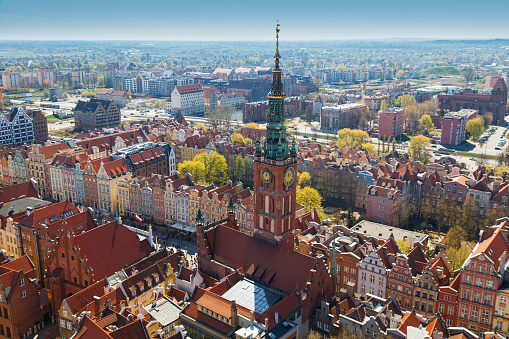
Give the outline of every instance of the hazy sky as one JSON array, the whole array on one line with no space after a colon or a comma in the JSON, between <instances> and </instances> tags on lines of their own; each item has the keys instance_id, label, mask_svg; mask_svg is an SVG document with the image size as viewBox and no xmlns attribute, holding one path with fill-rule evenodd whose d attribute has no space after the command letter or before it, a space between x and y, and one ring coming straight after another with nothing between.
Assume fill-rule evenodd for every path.
<instances>
[{"instance_id":1,"label":"hazy sky","mask_svg":"<svg viewBox=\"0 0 509 339\"><path fill-rule=\"evenodd\" d=\"M426 1L404 0L365 0L279 1L259 0L255 1L229 0L218 1L192 0L122 0L0 0L0 39L36 39L51 40L56 39L117 40L269 40L273 38L275 22L279 19L281 26L281 38L287 40L330 40L396 38L509 38L509 0L494 0L487 2L468 0L430 0Z\"/></svg>"}]
</instances>

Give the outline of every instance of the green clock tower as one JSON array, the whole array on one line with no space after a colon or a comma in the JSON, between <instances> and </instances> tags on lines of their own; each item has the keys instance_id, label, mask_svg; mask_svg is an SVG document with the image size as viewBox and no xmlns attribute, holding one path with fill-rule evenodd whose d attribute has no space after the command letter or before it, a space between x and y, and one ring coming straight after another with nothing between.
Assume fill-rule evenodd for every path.
<instances>
[{"instance_id":1,"label":"green clock tower","mask_svg":"<svg viewBox=\"0 0 509 339\"><path fill-rule=\"evenodd\" d=\"M279 24L276 26L276 42L275 65L273 69L273 79L271 85L271 90L268 95L269 103L269 111L267 115L267 135L262 147L260 140L256 141L254 166L255 172L254 185L255 209L254 234L269 239L290 249L294 250L294 240L296 197L296 183L297 167L296 146L294 142L289 146L285 124L286 116L284 107L286 95L283 90L283 84L281 80L282 72L280 65L281 56L279 52Z\"/></svg>"}]
</instances>

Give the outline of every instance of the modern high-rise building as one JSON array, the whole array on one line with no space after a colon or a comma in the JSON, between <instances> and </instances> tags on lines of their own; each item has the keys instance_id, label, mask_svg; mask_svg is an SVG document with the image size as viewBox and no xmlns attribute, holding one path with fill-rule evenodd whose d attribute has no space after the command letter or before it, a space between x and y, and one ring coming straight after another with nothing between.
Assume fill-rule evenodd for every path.
<instances>
[{"instance_id":1,"label":"modern high-rise building","mask_svg":"<svg viewBox=\"0 0 509 339\"><path fill-rule=\"evenodd\" d=\"M269 112L267 116L267 135L262 152L260 141L256 143L254 170L255 175L254 182L255 209L254 232L260 236L274 241L292 250L294 246L294 229L296 202L296 190L297 158L295 142L293 142L290 150L285 127L286 114L284 108L285 95L281 78L279 44L277 39L275 58L275 66L273 70L273 78L270 91L268 95L269 101ZM278 40L279 27L276 32Z\"/></svg>"}]
</instances>

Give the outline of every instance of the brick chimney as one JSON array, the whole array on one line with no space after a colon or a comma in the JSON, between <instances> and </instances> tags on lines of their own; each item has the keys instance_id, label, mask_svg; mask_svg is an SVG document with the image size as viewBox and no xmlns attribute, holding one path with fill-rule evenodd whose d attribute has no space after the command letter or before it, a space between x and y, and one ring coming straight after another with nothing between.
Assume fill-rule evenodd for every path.
<instances>
[{"instance_id":1,"label":"brick chimney","mask_svg":"<svg viewBox=\"0 0 509 339\"><path fill-rule=\"evenodd\" d=\"M235 300L232 300L231 307L231 312L230 325L234 328L236 328L238 325L237 309L236 302Z\"/></svg>"}]
</instances>

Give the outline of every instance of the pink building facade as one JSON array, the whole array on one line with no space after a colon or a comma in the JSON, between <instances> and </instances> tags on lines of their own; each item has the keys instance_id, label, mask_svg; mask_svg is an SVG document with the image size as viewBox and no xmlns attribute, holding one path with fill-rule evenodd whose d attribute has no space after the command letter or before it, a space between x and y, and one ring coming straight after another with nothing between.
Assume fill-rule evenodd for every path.
<instances>
[{"instance_id":1,"label":"pink building facade","mask_svg":"<svg viewBox=\"0 0 509 339\"><path fill-rule=\"evenodd\" d=\"M397 225L397 221L395 222L392 217L392 212L395 202L399 199L401 199L401 193L398 189L382 187L380 186L372 185L368 188L368 192L366 206L366 220L388 225L395 226Z\"/></svg>"},{"instance_id":2,"label":"pink building facade","mask_svg":"<svg viewBox=\"0 0 509 339\"><path fill-rule=\"evenodd\" d=\"M389 109L381 111L379 114L379 137L398 137L402 135L404 126L405 116L405 112L404 108L394 107Z\"/></svg>"}]
</instances>

